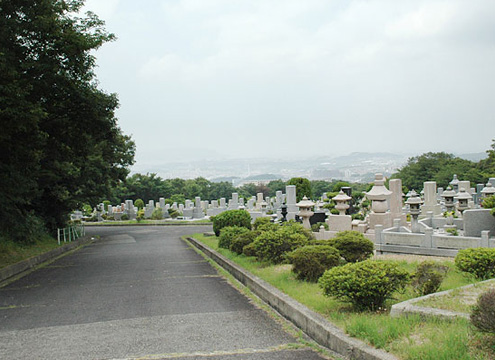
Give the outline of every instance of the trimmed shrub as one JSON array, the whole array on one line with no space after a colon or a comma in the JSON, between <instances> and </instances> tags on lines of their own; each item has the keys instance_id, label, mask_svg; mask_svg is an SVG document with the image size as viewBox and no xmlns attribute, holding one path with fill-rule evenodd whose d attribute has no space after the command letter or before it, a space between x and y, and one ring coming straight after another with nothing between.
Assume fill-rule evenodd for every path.
<instances>
[{"instance_id":1,"label":"trimmed shrub","mask_svg":"<svg viewBox=\"0 0 495 360\"><path fill-rule=\"evenodd\" d=\"M319 232L320 228L320 226L324 225L325 230L329 230L329 227L327 223L323 222L318 222L316 223L311 225L311 230L314 232Z\"/></svg>"},{"instance_id":2,"label":"trimmed shrub","mask_svg":"<svg viewBox=\"0 0 495 360\"><path fill-rule=\"evenodd\" d=\"M495 277L495 248L471 248L460 250L455 258L455 265L459 270L473 274L477 279L489 279Z\"/></svg>"},{"instance_id":3,"label":"trimmed shrub","mask_svg":"<svg viewBox=\"0 0 495 360\"><path fill-rule=\"evenodd\" d=\"M261 260L265 260L275 264L282 263L285 259L286 253L290 252L306 244L308 239L303 234L294 232L292 227L281 227L276 231L270 231L262 232L255 240L252 244L256 255Z\"/></svg>"},{"instance_id":4,"label":"trimmed shrub","mask_svg":"<svg viewBox=\"0 0 495 360\"><path fill-rule=\"evenodd\" d=\"M249 244L244 246L243 249L243 253L244 255L249 257L253 257L257 256L256 250L254 244L254 242L252 242Z\"/></svg>"},{"instance_id":5,"label":"trimmed shrub","mask_svg":"<svg viewBox=\"0 0 495 360\"><path fill-rule=\"evenodd\" d=\"M213 230L218 237L222 228L229 226L233 226L244 227L249 230L251 229L251 217L248 211L244 210L228 210L223 212L216 216L212 217L213 226Z\"/></svg>"},{"instance_id":6,"label":"trimmed shrub","mask_svg":"<svg viewBox=\"0 0 495 360\"><path fill-rule=\"evenodd\" d=\"M386 300L390 298L394 292L403 291L409 280L409 275L406 271L401 269L396 263L380 261L368 260L356 263L350 263L343 266L333 268L325 272L319 280L319 284L323 291L324 295L334 297L340 300L352 303L354 307L360 310L376 310L383 307Z\"/></svg>"},{"instance_id":7,"label":"trimmed shrub","mask_svg":"<svg viewBox=\"0 0 495 360\"><path fill-rule=\"evenodd\" d=\"M418 265L417 269L412 279L412 285L415 292L421 296L427 295L436 292L445 278L448 271L448 267L437 263L432 261L424 261Z\"/></svg>"},{"instance_id":8,"label":"trimmed shrub","mask_svg":"<svg viewBox=\"0 0 495 360\"><path fill-rule=\"evenodd\" d=\"M135 202L134 200L134 206L138 208L138 210L144 209L145 205L143 200L138 198L138 200L137 198Z\"/></svg>"},{"instance_id":9,"label":"trimmed shrub","mask_svg":"<svg viewBox=\"0 0 495 360\"><path fill-rule=\"evenodd\" d=\"M307 240L313 240L314 238L312 233L311 230L307 229L301 224L297 222L290 220L292 221L282 223L279 227L288 233L298 234L302 234Z\"/></svg>"},{"instance_id":10,"label":"trimmed shrub","mask_svg":"<svg viewBox=\"0 0 495 360\"><path fill-rule=\"evenodd\" d=\"M479 330L482 332L492 333L495 334L495 289L490 289L480 295L475 306L474 306L470 316L471 323Z\"/></svg>"},{"instance_id":11,"label":"trimmed shrub","mask_svg":"<svg viewBox=\"0 0 495 360\"><path fill-rule=\"evenodd\" d=\"M228 226L223 228L222 227L219 238L218 246L222 248L229 249L232 241L234 238L242 234L251 231L243 227L235 226Z\"/></svg>"},{"instance_id":12,"label":"trimmed shrub","mask_svg":"<svg viewBox=\"0 0 495 360\"><path fill-rule=\"evenodd\" d=\"M174 219L178 217L180 213L178 212L180 211L170 208L169 207L168 212L170 216L170 217Z\"/></svg>"},{"instance_id":13,"label":"trimmed shrub","mask_svg":"<svg viewBox=\"0 0 495 360\"><path fill-rule=\"evenodd\" d=\"M139 209L141 210L138 210L137 214L136 219L139 223L141 221L144 219L145 211L143 209Z\"/></svg>"},{"instance_id":14,"label":"trimmed shrub","mask_svg":"<svg viewBox=\"0 0 495 360\"><path fill-rule=\"evenodd\" d=\"M124 214L121 216L121 220L124 221L125 221L129 220L129 216L126 214Z\"/></svg>"},{"instance_id":15,"label":"trimmed shrub","mask_svg":"<svg viewBox=\"0 0 495 360\"><path fill-rule=\"evenodd\" d=\"M271 222L271 218L269 217L258 217L260 218L256 218L252 226L253 230L257 230L261 225L270 224Z\"/></svg>"},{"instance_id":16,"label":"trimmed shrub","mask_svg":"<svg viewBox=\"0 0 495 360\"><path fill-rule=\"evenodd\" d=\"M238 254L242 254L245 246L251 244L255 239L258 235L258 233L253 231L249 231L240 234L234 238L231 241L229 249L234 252Z\"/></svg>"},{"instance_id":17,"label":"trimmed shrub","mask_svg":"<svg viewBox=\"0 0 495 360\"><path fill-rule=\"evenodd\" d=\"M256 230L260 235L262 232L271 231L277 231L280 227L280 225L276 223L264 223L266 224L262 224L258 225Z\"/></svg>"},{"instance_id":18,"label":"trimmed shrub","mask_svg":"<svg viewBox=\"0 0 495 360\"><path fill-rule=\"evenodd\" d=\"M161 209L162 208L155 208L152 213L151 218L153 220L161 220L163 217L163 213Z\"/></svg>"},{"instance_id":19,"label":"trimmed shrub","mask_svg":"<svg viewBox=\"0 0 495 360\"><path fill-rule=\"evenodd\" d=\"M356 262L365 260L373 255L374 246L373 242L366 238L362 233L355 231L342 231L337 234L335 238L331 239L333 246L338 249L342 257L348 262Z\"/></svg>"},{"instance_id":20,"label":"trimmed shrub","mask_svg":"<svg viewBox=\"0 0 495 360\"><path fill-rule=\"evenodd\" d=\"M340 264L340 254L336 248L329 246L308 245L297 249L287 255L288 261L292 263L293 267L292 271L296 274L297 278L301 280L305 280L315 282L322 276L325 271Z\"/></svg>"}]
</instances>

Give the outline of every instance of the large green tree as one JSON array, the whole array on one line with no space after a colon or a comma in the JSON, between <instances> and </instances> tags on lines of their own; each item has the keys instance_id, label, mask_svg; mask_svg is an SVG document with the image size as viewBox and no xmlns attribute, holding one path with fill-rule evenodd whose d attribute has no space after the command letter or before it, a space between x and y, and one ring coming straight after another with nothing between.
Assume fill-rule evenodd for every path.
<instances>
[{"instance_id":1,"label":"large green tree","mask_svg":"<svg viewBox=\"0 0 495 360\"><path fill-rule=\"evenodd\" d=\"M415 157L409 158L407 164L391 177L394 178L401 178L404 186L409 190L414 189L419 190L423 188L423 183L427 181L436 181L438 186L447 187L454 174L457 174L460 180L467 180L471 181L472 186L477 183L483 182L484 177L478 169L478 164L468 160L460 158L444 152L434 153L430 152Z\"/></svg>"},{"instance_id":2,"label":"large green tree","mask_svg":"<svg viewBox=\"0 0 495 360\"><path fill-rule=\"evenodd\" d=\"M312 194L311 189L311 184L309 180L305 178L299 177L295 177L290 179L287 183L287 185L295 185L296 187L296 198L297 202L301 201L304 196L305 196L309 199L311 199Z\"/></svg>"},{"instance_id":3,"label":"large green tree","mask_svg":"<svg viewBox=\"0 0 495 360\"><path fill-rule=\"evenodd\" d=\"M68 213L85 202L93 202L108 193L113 185L120 180L124 180L133 161L135 148L133 141L121 132L114 114L118 104L117 97L98 89L94 72L95 59L91 52L115 37L105 31L103 22L90 12L81 18L77 14L84 2L77 0L1 0L0 7L0 111L2 129L0 137L0 192L3 202L0 212L0 233L16 240L23 239L29 231L29 219L36 217L51 229L64 224Z\"/></svg>"}]
</instances>

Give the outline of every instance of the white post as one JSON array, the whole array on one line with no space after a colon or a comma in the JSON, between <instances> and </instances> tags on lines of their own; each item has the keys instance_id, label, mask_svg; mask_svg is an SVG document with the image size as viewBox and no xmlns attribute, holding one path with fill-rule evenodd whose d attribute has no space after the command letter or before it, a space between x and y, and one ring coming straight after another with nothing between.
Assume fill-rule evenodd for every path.
<instances>
[{"instance_id":1,"label":"white post","mask_svg":"<svg viewBox=\"0 0 495 360\"><path fill-rule=\"evenodd\" d=\"M58 245L60 245L61 241L60 234L60 230L58 227L57 232Z\"/></svg>"},{"instance_id":2,"label":"white post","mask_svg":"<svg viewBox=\"0 0 495 360\"><path fill-rule=\"evenodd\" d=\"M66 241L66 232L64 227L63 230L64 244Z\"/></svg>"}]
</instances>

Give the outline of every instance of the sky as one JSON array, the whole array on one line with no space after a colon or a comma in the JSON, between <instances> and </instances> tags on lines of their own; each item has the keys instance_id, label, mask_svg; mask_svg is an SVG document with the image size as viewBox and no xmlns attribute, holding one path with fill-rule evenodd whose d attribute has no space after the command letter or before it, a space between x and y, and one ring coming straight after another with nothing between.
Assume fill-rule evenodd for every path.
<instances>
[{"instance_id":1,"label":"sky","mask_svg":"<svg viewBox=\"0 0 495 360\"><path fill-rule=\"evenodd\" d=\"M495 1L491 0L366 0L109 0L87 0L84 9L96 13L106 24L106 29L116 35L117 40L103 45L95 54L98 66L96 72L100 86L106 92L119 94L120 104L117 116L123 132L132 136L137 145L136 166L206 159L256 158L260 157L285 159L317 156L334 156L358 152L383 152L421 154L427 152L474 153L489 150L495 135Z\"/></svg>"}]
</instances>

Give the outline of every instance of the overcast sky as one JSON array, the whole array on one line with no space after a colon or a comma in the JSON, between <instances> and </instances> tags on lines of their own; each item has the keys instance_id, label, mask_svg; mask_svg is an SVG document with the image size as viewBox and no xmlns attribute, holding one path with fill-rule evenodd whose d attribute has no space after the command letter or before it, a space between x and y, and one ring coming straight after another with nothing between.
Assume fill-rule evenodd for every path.
<instances>
[{"instance_id":1,"label":"overcast sky","mask_svg":"<svg viewBox=\"0 0 495 360\"><path fill-rule=\"evenodd\" d=\"M481 152L489 149L495 134L495 0L442 1L396 0L341 1L333 0L87 0L84 10L91 10L106 22L106 29L117 36L117 41L106 44L96 52L98 65L97 74L102 90L118 94L121 106L117 113L122 131L132 135L137 145L137 165L216 157L221 158L332 156L358 151L371 152L395 152L419 154L429 151L443 151L459 153Z\"/></svg>"}]
</instances>

